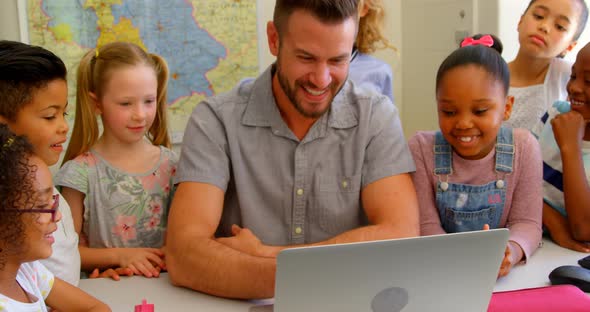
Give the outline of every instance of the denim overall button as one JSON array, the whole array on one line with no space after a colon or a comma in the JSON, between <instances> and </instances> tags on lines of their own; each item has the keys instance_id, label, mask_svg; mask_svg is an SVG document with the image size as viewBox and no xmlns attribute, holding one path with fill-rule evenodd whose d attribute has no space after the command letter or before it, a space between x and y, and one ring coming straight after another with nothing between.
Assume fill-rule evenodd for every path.
<instances>
[{"instance_id":1,"label":"denim overall button","mask_svg":"<svg viewBox=\"0 0 590 312\"><path fill-rule=\"evenodd\" d=\"M441 182L440 187L443 192L447 191L449 186L447 182Z\"/></svg>"},{"instance_id":2,"label":"denim overall button","mask_svg":"<svg viewBox=\"0 0 590 312\"><path fill-rule=\"evenodd\" d=\"M496 187L499 189L500 189L504 188L505 184L506 183L502 180L498 180L496 183Z\"/></svg>"}]
</instances>

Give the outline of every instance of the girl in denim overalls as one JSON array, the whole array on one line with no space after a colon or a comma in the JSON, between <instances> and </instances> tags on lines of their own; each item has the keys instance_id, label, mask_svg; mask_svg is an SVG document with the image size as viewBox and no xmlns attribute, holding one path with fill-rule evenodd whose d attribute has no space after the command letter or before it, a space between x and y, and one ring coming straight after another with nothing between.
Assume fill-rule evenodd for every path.
<instances>
[{"instance_id":1,"label":"girl in denim overalls","mask_svg":"<svg viewBox=\"0 0 590 312\"><path fill-rule=\"evenodd\" d=\"M436 94L440 131L434 132L419 132L410 139L409 145L416 163L416 171L412 176L419 196L421 220L421 235L428 235L507 227L510 231L510 237L500 271L499 276L507 275L512 266L529 257L536 249L541 239L542 192L542 163L538 144L535 139L527 130L510 128L502 125L503 121L509 118L514 98L507 96L509 76L507 65L500 55L502 46L498 39L491 35L477 36L464 39L461 47L447 57L438 70L436 81Z\"/></svg>"}]
</instances>

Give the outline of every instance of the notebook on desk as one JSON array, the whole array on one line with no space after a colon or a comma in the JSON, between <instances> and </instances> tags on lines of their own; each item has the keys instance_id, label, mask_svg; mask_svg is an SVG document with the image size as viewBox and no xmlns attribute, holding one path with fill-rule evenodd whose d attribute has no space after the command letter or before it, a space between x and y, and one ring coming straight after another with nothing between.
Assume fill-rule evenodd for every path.
<instances>
[{"instance_id":1,"label":"notebook on desk","mask_svg":"<svg viewBox=\"0 0 590 312\"><path fill-rule=\"evenodd\" d=\"M480 231L392 240L288 249L281 252L277 258L277 266L274 307L255 310L280 312L323 311L387 312L398 311L406 312L453 311L486 311L504 253L509 234L507 228L487 231Z\"/></svg>"}]
</instances>

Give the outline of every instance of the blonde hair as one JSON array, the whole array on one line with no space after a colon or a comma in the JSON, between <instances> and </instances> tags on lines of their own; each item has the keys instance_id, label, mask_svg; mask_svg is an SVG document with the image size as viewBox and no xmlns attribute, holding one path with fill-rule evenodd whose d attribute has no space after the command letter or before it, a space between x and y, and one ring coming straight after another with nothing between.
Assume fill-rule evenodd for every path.
<instances>
[{"instance_id":1,"label":"blonde hair","mask_svg":"<svg viewBox=\"0 0 590 312\"><path fill-rule=\"evenodd\" d=\"M97 141L99 137L99 129L93 101L90 95L91 92L100 100L104 93L104 89L111 74L114 70L127 66L147 65L153 68L157 78L157 112L153 123L146 135L152 144L170 147L171 143L168 132L167 117L167 98L168 66L163 58L155 54L147 53L137 45L125 42L113 42L87 52L81 60L78 68L77 75L76 111L72 135L62 164L89 150Z\"/></svg>"},{"instance_id":2,"label":"blonde hair","mask_svg":"<svg viewBox=\"0 0 590 312\"><path fill-rule=\"evenodd\" d=\"M392 44L389 41L383 34L384 21L385 17L385 12L382 0L360 0L358 6L359 12L363 10L365 3L369 9L364 17L360 17L359 24L359 28L356 40L355 45L359 52L369 54L374 52L379 49L385 48L389 48L397 52L397 48Z\"/></svg>"}]
</instances>

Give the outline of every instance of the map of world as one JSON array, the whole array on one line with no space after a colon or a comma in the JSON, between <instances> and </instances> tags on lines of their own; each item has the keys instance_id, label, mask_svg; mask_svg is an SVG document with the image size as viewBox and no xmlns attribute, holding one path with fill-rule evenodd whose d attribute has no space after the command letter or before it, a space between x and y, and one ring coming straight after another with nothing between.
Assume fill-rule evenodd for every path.
<instances>
[{"instance_id":1,"label":"map of world","mask_svg":"<svg viewBox=\"0 0 590 312\"><path fill-rule=\"evenodd\" d=\"M170 72L168 98L172 132L182 132L194 107L206 97L229 90L244 78L258 76L257 32L256 27L256 0L31 0L27 0L27 7L29 40L31 44L42 46L52 51L62 58L68 67L68 79L70 99L70 111L74 112L76 72L79 60L89 49L115 41L126 41L135 43L150 52L158 54L166 59Z\"/></svg>"}]
</instances>

